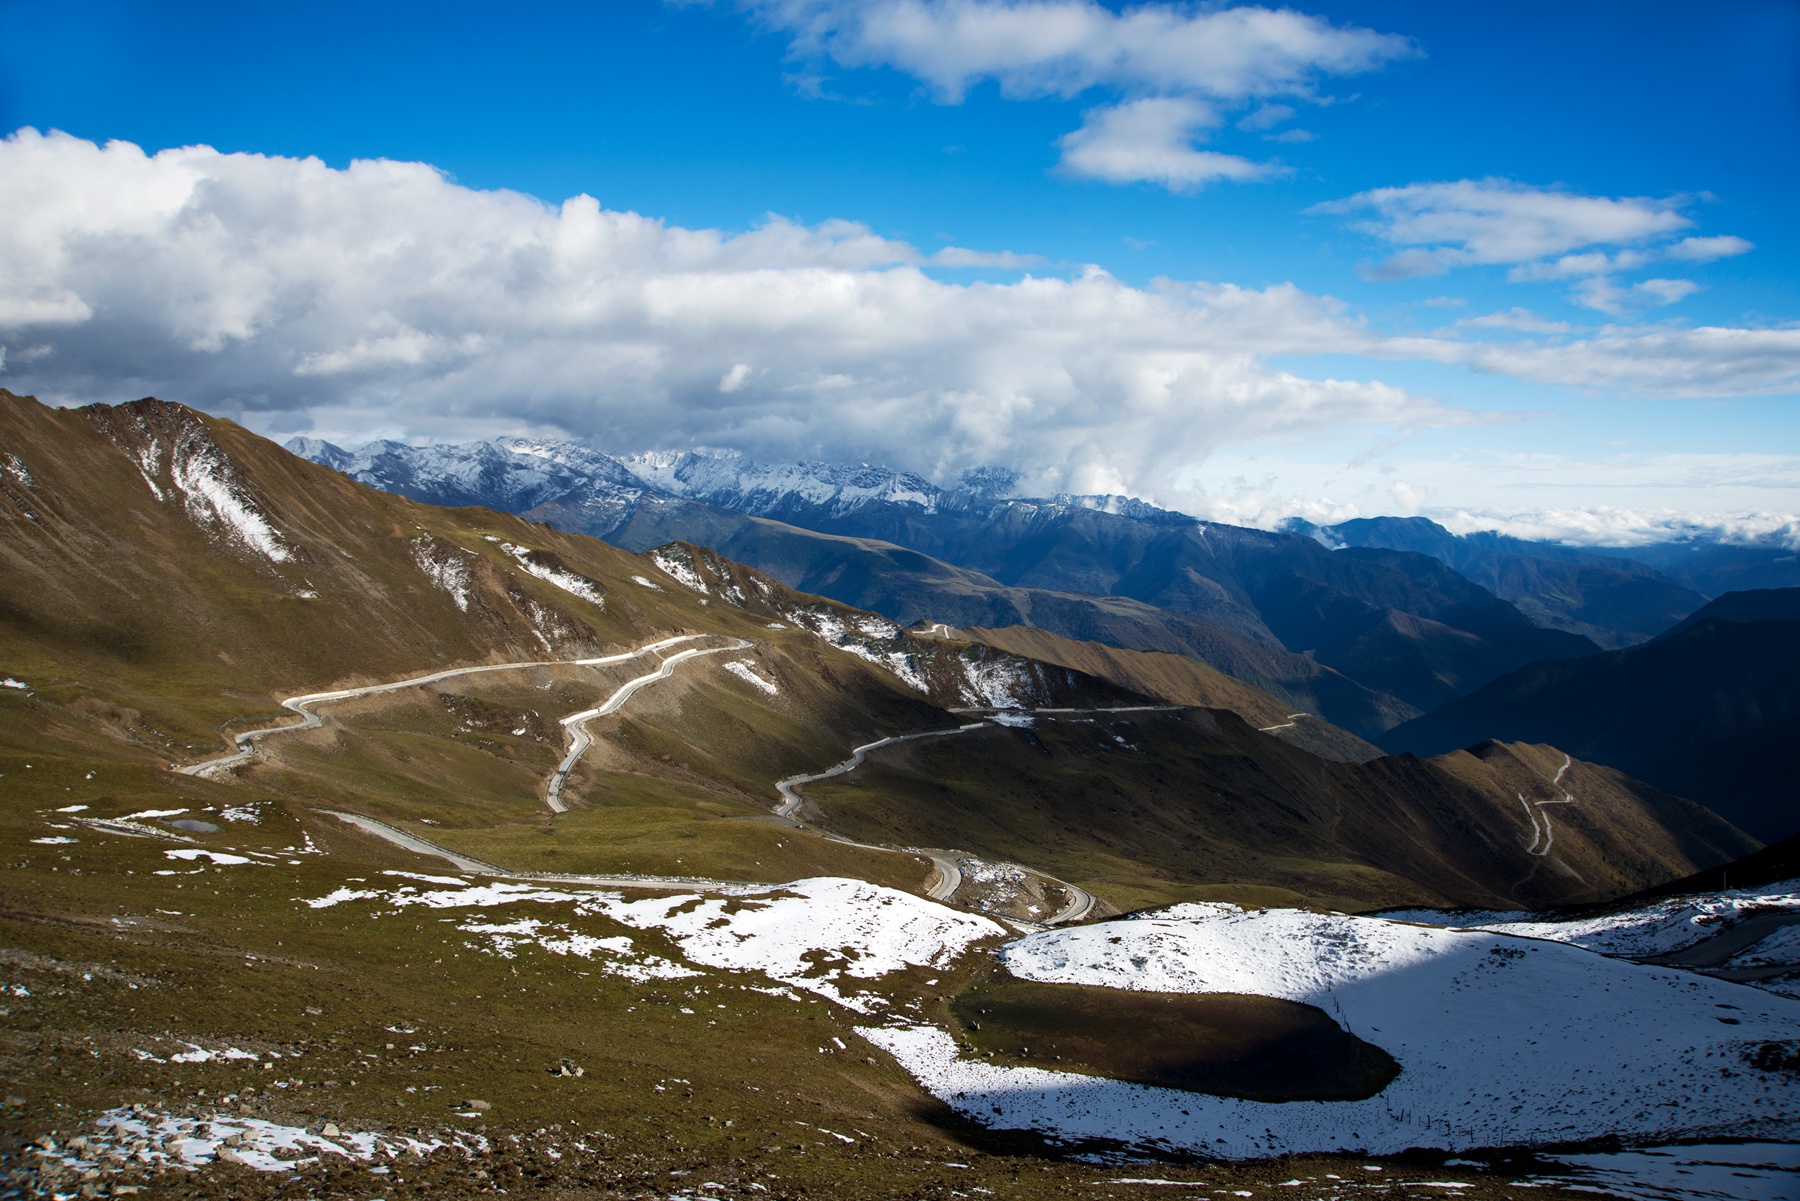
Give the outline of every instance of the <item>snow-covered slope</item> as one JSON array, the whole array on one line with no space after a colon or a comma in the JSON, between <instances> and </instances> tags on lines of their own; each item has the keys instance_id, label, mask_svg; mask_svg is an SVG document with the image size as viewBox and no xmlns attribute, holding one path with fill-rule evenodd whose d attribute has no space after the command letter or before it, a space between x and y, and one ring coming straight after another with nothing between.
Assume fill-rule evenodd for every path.
<instances>
[{"instance_id":1,"label":"snow-covered slope","mask_svg":"<svg viewBox=\"0 0 1800 1201\"><path fill-rule=\"evenodd\" d=\"M1249 993L1319 1006L1353 1034L1393 1054L1403 1071L1380 1095L1363 1101L1258 1103L962 1059L952 1035L930 1027L862 1031L889 1049L935 1094L988 1125L1037 1129L1063 1139L1097 1138L1237 1157L1312 1151L1398 1152L1409 1147L1469 1148L1570 1143L1613 1135L1634 1143L1717 1137L1800 1138L1800 1074L1784 1066L1800 1041L1800 1002L1690 973L1623 962L1567 945L1480 931L1437 929L1373 918L1278 910L1247 912L1223 905L1183 905L1145 917L1032 935L1003 949L1006 968L1025 979L1145 991Z\"/></svg>"}]
</instances>

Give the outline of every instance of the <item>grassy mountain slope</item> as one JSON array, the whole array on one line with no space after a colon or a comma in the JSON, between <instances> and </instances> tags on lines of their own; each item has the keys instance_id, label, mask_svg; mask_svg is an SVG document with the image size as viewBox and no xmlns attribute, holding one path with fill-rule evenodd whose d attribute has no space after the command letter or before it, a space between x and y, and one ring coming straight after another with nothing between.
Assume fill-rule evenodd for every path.
<instances>
[{"instance_id":1,"label":"grassy mountain slope","mask_svg":"<svg viewBox=\"0 0 1800 1201\"><path fill-rule=\"evenodd\" d=\"M1231 710L1257 729L1325 758L1348 762L1364 761L1381 756L1381 749L1313 715L1294 711L1287 702L1187 656L1122 649L1095 642L1072 640L1034 627L1014 626L1000 629L973 628L956 631L957 635L1040 661L1060 664L1140 693L1183 705Z\"/></svg>"},{"instance_id":2,"label":"grassy mountain slope","mask_svg":"<svg viewBox=\"0 0 1800 1201\"><path fill-rule=\"evenodd\" d=\"M1339 725L1367 738L1419 713L1416 707L1364 686L1306 656L1289 652L1271 638L1261 639L1131 598L1012 586L891 543L804 530L769 520L728 513L685 501L644 498L629 524L609 535L627 546L654 546L678 536L706 544L735 559L753 564L796 589L828 596L906 624L928 619L960 627L1032 626L1065 637L1129 649L1185 655L1271 693L1294 708L1321 713ZM533 512L562 527L569 523L569 514L549 505Z\"/></svg>"},{"instance_id":3,"label":"grassy mountain slope","mask_svg":"<svg viewBox=\"0 0 1800 1201\"><path fill-rule=\"evenodd\" d=\"M1555 742L1579 757L1612 766L1666 790L1698 800L1759 838L1770 842L1800 830L1800 798L1793 781L1794 748L1800 745L1800 622L1747 622L1710 620L1636 648L1573 660L1530 665L1379 737L1388 750L1431 754L1489 739Z\"/></svg>"},{"instance_id":4,"label":"grassy mountain slope","mask_svg":"<svg viewBox=\"0 0 1800 1201\"><path fill-rule=\"evenodd\" d=\"M881 617L801 593L689 543L636 554L483 509L438 510L354 484L231 425L161 401L60 411L0 394L0 948L10 981L0 1067L8 1082L0 1155L38 1171L23 1142L43 1134L64 1148L102 1112L140 1104L151 1114L434 1138L481 1128L489 1147L367 1164L334 1154L265 1174L221 1160L193 1173L122 1167L150 1195L252 1199L291 1196L659 1195L707 1179L733 1195L867 1199L983 1190L1027 1201L1119 1187L1116 1169L1055 1159L1027 1134L986 1135L929 1100L890 1057L854 1031L870 1016L691 953L669 925L624 920L627 909L687 911L699 898L469 882L317 811L356 810L515 869L665 872L770 881L833 873L920 889L928 866L913 855L857 848L769 820L773 779L830 764L869 737L953 725L949 705L1113 705L1137 699L1123 687L985 645L910 637ZM915 743L816 795L851 823L1081 873L1121 906L1178 895L1299 896L1366 904L1562 895L1690 869L1734 840L1713 818L1576 768L1584 818L1558 819L1557 856L1585 878L1578 886L1544 862L1518 883L1524 819L1504 824L1505 793L1541 778L1555 753L1527 747L1512 766L1470 766L1478 784L1406 758L1359 767L1329 763L1252 730L1233 714L1200 709L1134 719L1094 716ZM569 782L569 812L549 814L539 792L563 745L557 719L606 695L649 664L547 665L690 632L751 645L689 662L595 727L596 745ZM321 727L265 740L259 759L214 780L167 770L223 751L227 734L270 720L280 697L469 664L540 663L331 704ZM984 954L939 968L918 962L873 981L881 1009L940 1022ZM1158 1176L1247 1192L1345 1164L1304 1158L1248 1165L1158 1167ZM809 951L812 981L844 960L832 945ZM1495 1199L1505 1191L1474 1175L1464 1196ZM46 1192L102 1187L65 1171ZM721 920L763 912L736 893ZM614 906L579 910L572 891ZM434 889L474 899L428 903Z\"/></svg>"},{"instance_id":5,"label":"grassy mountain slope","mask_svg":"<svg viewBox=\"0 0 1800 1201\"><path fill-rule=\"evenodd\" d=\"M1673 863L1715 863L1753 848L1752 840L1699 806L1658 792L1609 769L1576 762L1553 784L1565 756L1546 746L1493 745L1428 761L1402 755L1359 765L1328 762L1260 734L1228 711L1191 710L1174 714L1040 720L1035 729L981 731L979 755L945 743L909 744L850 777L811 786L807 793L827 823L856 837L921 845L955 845L1035 864L1128 907L1197 898L1366 910L1402 894L1429 905L1538 906L1607 898L1666 877ZM1566 792L1577 798L1550 811L1555 832L1549 856L1529 852L1538 830L1522 802L1558 802Z\"/></svg>"}]
</instances>

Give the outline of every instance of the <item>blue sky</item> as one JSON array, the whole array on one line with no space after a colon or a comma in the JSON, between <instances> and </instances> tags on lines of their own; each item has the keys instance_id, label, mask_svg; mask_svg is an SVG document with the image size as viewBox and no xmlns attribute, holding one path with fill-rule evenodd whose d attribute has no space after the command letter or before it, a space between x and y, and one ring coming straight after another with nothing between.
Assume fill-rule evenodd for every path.
<instances>
[{"instance_id":1,"label":"blue sky","mask_svg":"<svg viewBox=\"0 0 1800 1201\"><path fill-rule=\"evenodd\" d=\"M466 191L517 190L554 205L579 193L672 230L722 231L724 287L762 316L742 271L778 289L850 287L902 337L882 347L804 310L763 326L683 308L649 338L605 324L546 345L500 336L521 314L457 311L417 294L349 297L340 323L242 298L242 258L184 281L183 304L212 289L210 334L147 318L129 299L157 286L113 260L102 275L67 266L120 229L59 229L61 255L14 248L41 273L32 296L77 295L86 317L0 314L5 386L63 400L114 399L137 384L276 432L441 437L558 429L602 442L734 445L755 454L877 457L947 476L978 458L1009 459L1045 486L1109 487L1240 521L1387 511L1502 514L1576 537L1695 515L1800 510L1800 242L1792 218L1800 185L1800 5L1330 3L1289 10L997 0L772 0L584 6L0 3L0 129L58 130L86 141L324 161L324 196L356 158L432 164L464 192L384 200L461 213ZM0 179L44 178L59 207L141 171L15 140ZM268 191L314 187L297 179L215 212L242 246L293 236L320 211L275 212ZM457 224L383 217L456 254ZM808 246L728 245L774 221ZM1081 344L1095 303L1120 322L1104 346ZM371 253L344 216L328 223L350 259ZM1109 300L1078 285L1092 264L1125 291ZM988 351L957 344L956 327L990 320ZM1017 290L1026 277L1071 285L1049 299ZM870 415L925 413L899 436ZM922 299L897 273L947 288ZM708 346L724 357L684 374Z\"/></svg>"}]
</instances>

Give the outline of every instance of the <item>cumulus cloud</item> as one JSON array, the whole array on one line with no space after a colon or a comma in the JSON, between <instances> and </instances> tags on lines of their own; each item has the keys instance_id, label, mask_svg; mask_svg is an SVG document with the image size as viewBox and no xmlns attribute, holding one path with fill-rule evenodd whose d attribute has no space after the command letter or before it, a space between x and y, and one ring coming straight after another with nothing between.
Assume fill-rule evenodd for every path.
<instances>
[{"instance_id":1,"label":"cumulus cloud","mask_svg":"<svg viewBox=\"0 0 1800 1201\"><path fill-rule=\"evenodd\" d=\"M1402 249L1364 270L1369 278L1395 280L1446 273L1453 268L1478 265L1510 265L1510 281L1578 280L1570 295L1579 304L1616 315L1633 307L1674 303L1698 289L1689 281L1658 279L1620 287L1610 277L1663 259L1702 263L1750 251L1752 243L1731 235L1674 238L1693 224L1682 212L1686 198L1598 197L1493 178L1420 184L1375 189L1313 207L1312 212L1339 215L1371 214L1352 221L1353 228ZM1593 248L1622 247L1614 252Z\"/></svg>"},{"instance_id":2,"label":"cumulus cloud","mask_svg":"<svg viewBox=\"0 0 1800 1201\"><path fill-rule=\"evenodd\" d=\"M577 196L555 207L516 193L469 190L423 164L365 161L337 170L318 161L181 149L148 156L134 146L24 131L0 143L0 384L70 403L160 395L292 433L314 428L330 436L466 436L557 431L618 449L710 445L774 459L875 460L953 480L967 467L999 462L1028 473L1038 488L1180 499L1220 448L1487 420L1379 380L1316 378L1269 363L1319 354L1436 361L1531 380L1649 396L1739 396L1800 390L1800 327L1609 327L1574 340L1515 321L1503 339L1383 336L1341 303L1285 284L1262 288L1162 280L1138 289L1094 268L1071 276L954 282L932 276L933 257L846 220L805 227L773 217L748 232L684 229Z\"/></svg>"},{"instance_id":3,"label":"cumulus cloud","mask_svg":"<svg viewBox=\"0 0 1800 1201\"><path fill-rule=\"evenodd\" d=\"M1263 102L1241 128L1265 130L1293 115L1292 106L1270 102L1276 97L1313 99L1321 78L1368 72L1417 52L1406 38L1332 23L1294 10L1248 6L1200 9L1185 4L1149 3L1115 11L1091 0L737 0L736 7L791 38L792 53L814 81L821 64L895 68L923 82L941 103L959 103L978 84L992 80L1008 98L1074 97L1099 88L1115 94L1116 102L1089 113L1082 129L1063 138L1063 171L1111 182L1153 181L1182 191L1218 179L1247 180L1270 174L1241 158L1191 148L1198 129L1218 124L1218 107ZM1311 137L1298 129L1276 138L1291 143Z\"/></svg>"},{"instance_id":4,"label":"cumulus cloud","mask_svg":"<svg viewBox=\"0 0 1800 1201\"><path fill-rule=\"evenodd\" d=\"M1215 180L1251 180L1271 174L1272 168L1237 156L1195 149L1192 143L1220 121L1215 110L1201 102L1187 97L1145 98L1087 112L1082 127L1061 139L1063 170L1072 175L1115 183L1154 182L1176 191L1189 191Z\"/></svg>"},{"instance_id":5,"label":"cumulus cloud","mask_svg":"<svg viewBox=\"0 0 1800 1201\"><path fill-rule=\"evenodd\" d=\"M620 448L704 444L783 458L881 459L943 476L986 462L1028 463L1055 487L1144 491L1233 440L1364 424L1463 421L1458 411L1383 383L1310 378L1269 367L1262 355L1313 351L1365 336L1340 306L1286 285L1257 290L1215 284L1135 289L1102 272L956 285L927 275L920 252L846 221L805 228L776 219L742 234L678 228L579 196L553 207L515 193L468 190L422 164L362 160L340 171L317 161L180 149L147 156L135 146L24 131L0 143L0 307L19 316L0 327L0 343L49 349L30 363L9 362L0 380L14 390L79 401L158 394L234 414L286 413L285 428L304 428L308 411L422 434L551 428ZM25 301L60 296L61 307L33 310Z\"/></svg>"}]
</instances>

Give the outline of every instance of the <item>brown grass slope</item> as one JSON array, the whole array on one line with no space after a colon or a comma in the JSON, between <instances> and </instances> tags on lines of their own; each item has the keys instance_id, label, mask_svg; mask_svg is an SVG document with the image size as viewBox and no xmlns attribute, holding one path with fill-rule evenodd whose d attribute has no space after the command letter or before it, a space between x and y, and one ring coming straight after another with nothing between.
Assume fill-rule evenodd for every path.
<instances>
[{"instance_id":1,"label":"brown grass slope","mask_svg":"<svg viewBox=\"0 0 1800 1201\"><path fill-rule=\"evenodd\" d=\"M1358 763L1381 756L1381 749L1313 714L1298 713L1283 700L1197 660L1177 654L1128 650L1099 643L1069 639L1041 629L1016 626L999 629L971 628L958 631L959 636L1036 660L1063 665L1140 693L1182 705L1231 710L1255 728L1327 759Z\"/></svg>"},{"instance_id":2,"label":"brown grass slope","mask_svg":"<svg viewBox=\"0 0 1800 1201\"><path fill-rule=\"evenodd\" d=\"M1489 746L1428 761L1401 755L1358 765L1329 762L1261 734L1227 711L1188 710L1177 713L1040 721L1034 730L985 730L961 745L914 743L849 777L812 786L808 793L828 824L853 836L920 845L952 845L1039 866L1127 908L1197 898L1366 910L1405 896L1417 904L1538 907L1606 898L1686 873L1683 864L1715 864L1751 849L1753 841L1708 811L1591 764L1573 763L1556 787L1551 782L1565 757L1548 747ZM1577 803L1547 806L1554 833L1549 855L1531 854L1537 829L1520 796L1539 810L1568 792Z\"/></svg>"},{"instance_id":3,"label":"brown grass slope","mask_svg":"<svg viewBox=\"0 0 1800 1201\"><path fill-rule=\"evenodd\" d=\"M641 644L662 635L705 631L754 639L819 642L804 631L770 629L771 615L807 609L850 622L868 616L824 599L797 594L747 569L732 568L760 586L739 603L717 603L670 578L647 557L492 511L436 509L358 485L225 421L157 400L61 411L0 391L0 450L17 466L0 495L0 650L6 669L49 699L116 708L117 719L153 736L209 744L214 725L291 693L384 680L456 665L588 656ZM824 652L881 716L855 732L940 723L930 700L956 703L953 658L992 661L997 653L898 640L893 649L916 652L940 696L921 696L888 673L862 674L841 651ZM259 550L204 503L207 490L262 518L276 553ZM1033 668L1051 696L1121 696L1112 686ZM595 603L539 577L547 573L576 579L602 599ZM446 571L460 581L461 598L440 582Z\"/></svg>"}]
</instances>

